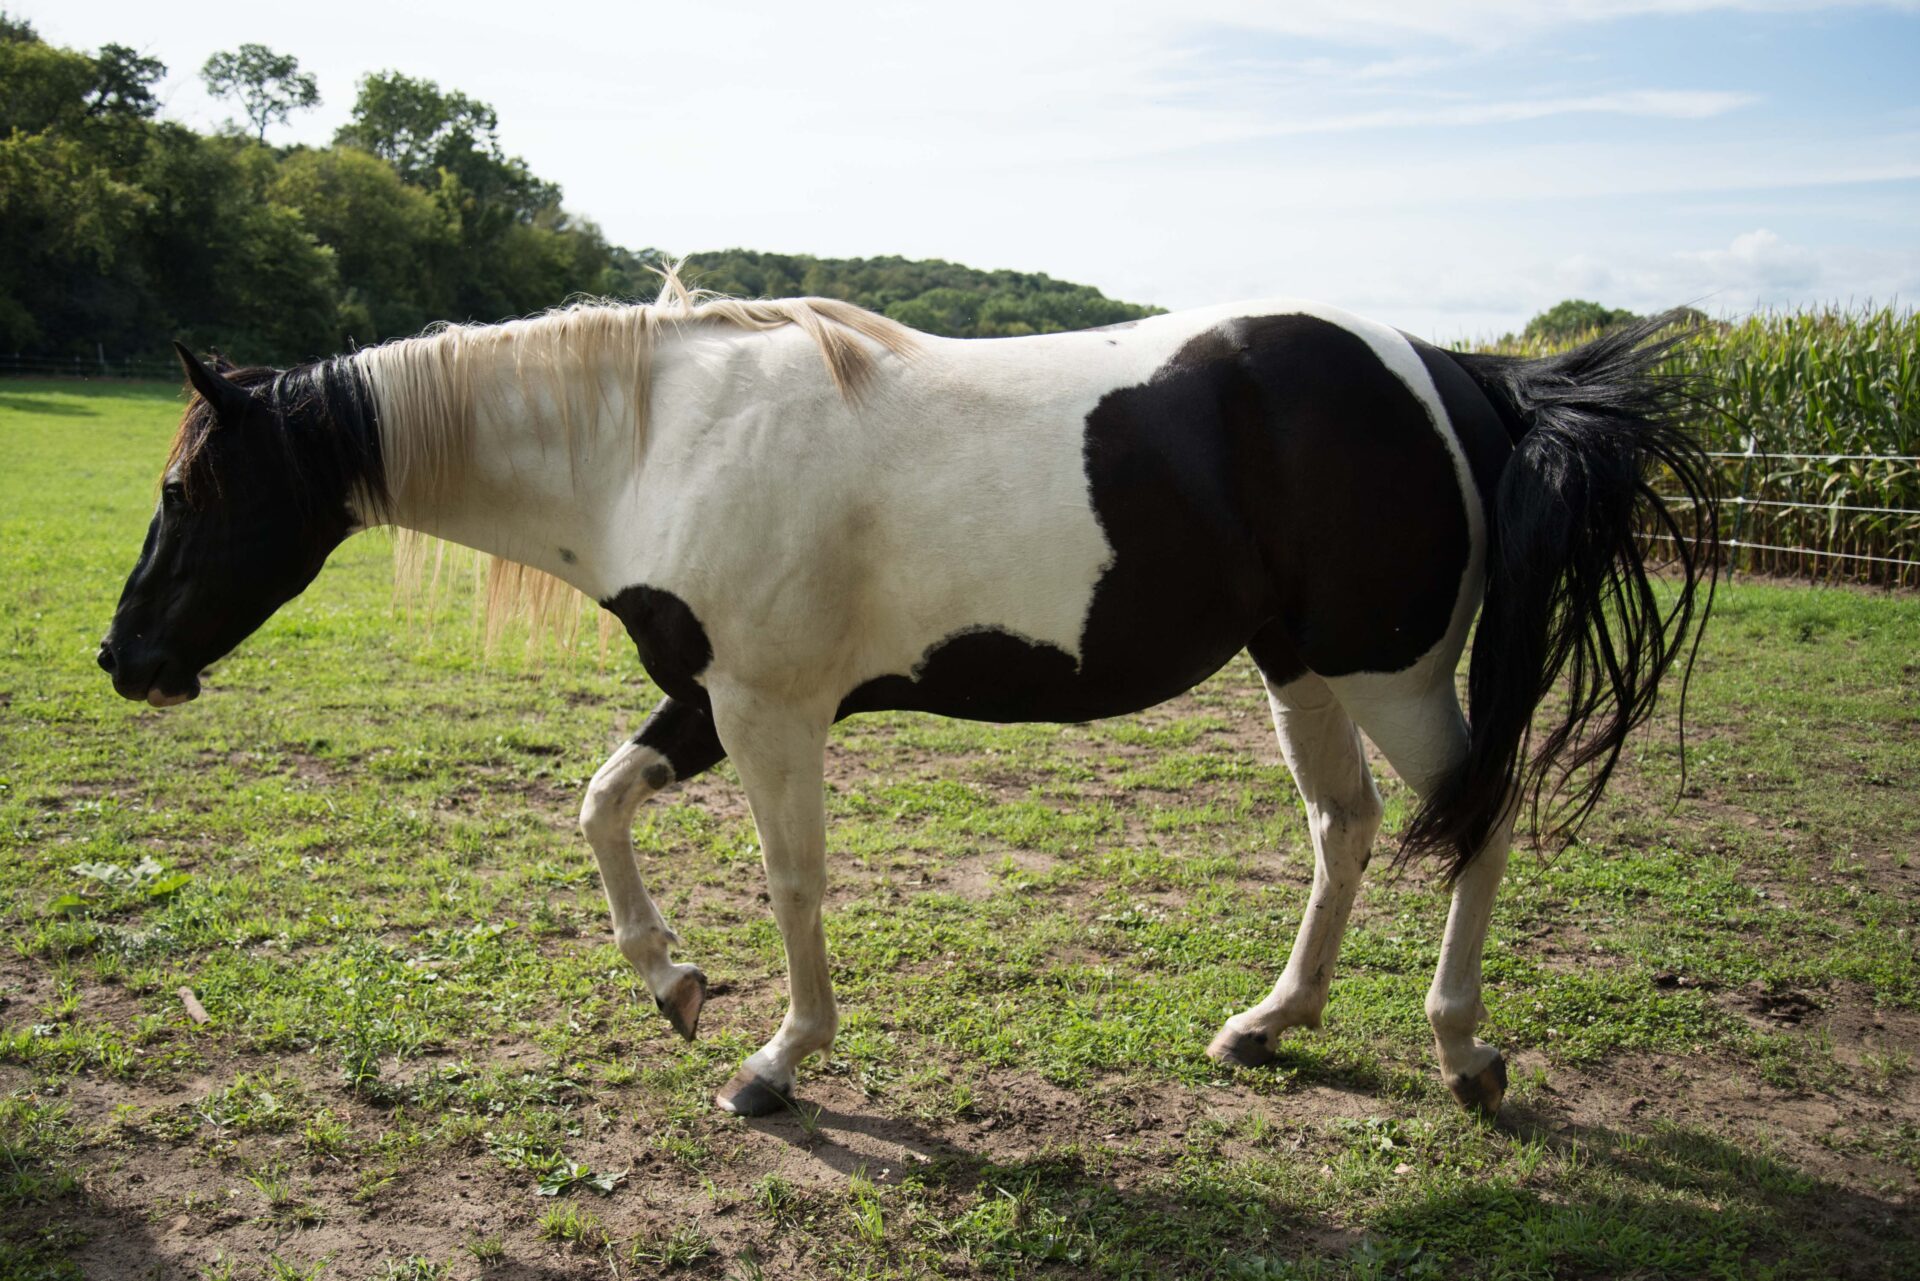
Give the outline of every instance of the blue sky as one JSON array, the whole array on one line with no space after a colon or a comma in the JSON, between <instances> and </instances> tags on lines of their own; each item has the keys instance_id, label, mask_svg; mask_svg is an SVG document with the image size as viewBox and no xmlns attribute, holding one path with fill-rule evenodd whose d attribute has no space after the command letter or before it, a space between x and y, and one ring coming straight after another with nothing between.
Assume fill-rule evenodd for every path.
<instances>
[{"instance_id":1,"label":"blue sky","mask_svg":"<svg viewBox=\"0 0 1920 1281\"><path fill-rule=\"evenodd\" d=\"M1169 307L1284 294L1320 298L1441 339L1498 332L1570 294L1642 310L1691 301L1714 311L1920 297L1920 4L1715 3L1711 0L1223 0L903 4L710 0L698 4L448 3L296 5L11 2L51 40L87 48L118 40L165 59L167 114L209 128L229 113L206 99L193 72L209 53L251 39L297 55L320 79L325 106L276 132L276 141L323 142L350 110L356 76L388 66L459 88L498 107L504 141L620 243L685 252L733 245L830 255L896 253L1047 272Z\"/></svg>"}]
</instances>

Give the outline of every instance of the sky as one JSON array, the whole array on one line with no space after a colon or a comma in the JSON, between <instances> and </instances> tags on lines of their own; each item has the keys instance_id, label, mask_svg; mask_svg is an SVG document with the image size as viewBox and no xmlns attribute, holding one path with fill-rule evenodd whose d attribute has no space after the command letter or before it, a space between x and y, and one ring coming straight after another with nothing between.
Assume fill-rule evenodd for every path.
<instances>
[{"instance_id":1,"label":"sky","mask_svg":"<svg viewBox=\"0 0 1920 1281\"><path fill-rule=\"evenodd\" d=\"M251 40L294 55L317 76L324 104L269 133L269 142L324 145L350 112L358 76L392 68L494 104L502 142L617 243L678 253L733 247L833 256L895 254L1049 273L1127 300L1177 308L1245 298L1315 297L1440 340L1497 335L1570 295L1642 312L1687 303L1711 311L1920 300L1920 1L1791 3L1781 0L971 0L964 4L687 0L314 4L5 0L52 42L87 49L115 41L164 60L163 115L209 130L238 112L207 97L197 70L210 54Z\"/></svg>"}]
</instances>

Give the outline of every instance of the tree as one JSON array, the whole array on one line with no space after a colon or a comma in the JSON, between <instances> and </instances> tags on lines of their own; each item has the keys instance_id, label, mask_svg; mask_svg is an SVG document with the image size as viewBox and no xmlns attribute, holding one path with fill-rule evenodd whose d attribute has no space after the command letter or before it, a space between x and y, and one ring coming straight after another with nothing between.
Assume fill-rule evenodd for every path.
<instances>
[{"instance_id":1,"label":"tree","mask_svg":"<svg viewBox=\"0 0 1920 1281\"><path fill-rule=\"evenodd\" d=\"M152 118L158 105L151 88L166 74L166 65L156 58L143 56L127 46L110 43L102 46L95 56L95 83L87 98L87 110L91 117L127 120Z\"/></svg>"},{"instance_id":2,"label":"tree","mask_svg":"<svg viewBox=\"0 0 1920 1281\"><path fill-rule=\"evenodd\" d=\"M1611 328L1638 319L1635 313L1622 309L1610 309L1596 302L1568 298L1532 318L1524 328L1523 337L1550 342L1569 341L1594 332Z\"/></svg>"},{"instance_id":3,"label":"tree","mask_svg":"<svg viewBox=\"0 0 1920 1281\"><path fill-rule=\"evenodd\" d=\"M286 121L293 110L316 107L321 102L314 75L299 71L296 57L277 53L257 43L244 43L236 51L216 53L203 66L201 74L210 93L217 97L237 99L261 142L269 126Z\"/></svg>"},{"instance_id":4,"label":"tree","mask_svg":"<svg viewBox=\"0 0 1920 1281\"><path fill-rule=\"evenodd\" d=\"M1107 298L1095 289L1035 273L981 270L939 260L909 260L897 257L834 259L732 249L693 255L688 268L688 282L720 292L751 297L769 297L801 294L841 298L928 332L959 337L1010 336L1086 328L1134 320L1159 311ZM641 287L611 291L652 296L654 285L634 276ZM624 253L614 254L610 273L617 278L626 269Z\"/></svg>"},{"instance_id":5,"label":"tree","mask_svg":"<svg viewBox=\"0 0 1920 1281\"><path fill-rule=\"evenodd\" d=\"M157 76L160 65L110 45L97 58L39 41L30 25L0 14L0 345L61 353L102 332L103 321L130 312L124 297L113 297L147 200L129 174L146 127L139 92Z\"/></svg>"},{"instance_id":6,"label":"tree","mask_svg":"<svg viewBox=\"0 0 1920 1281\"><path fill-rule=\"evenodd\" d=\"M304 227L300 212L268 198L280 161L271 148L240 135L202 136L177 126L161 126L138 179L152 201L140 232L145 277L164 314L165 327L153 338L181 337L194 346L215 345L241 363L290 363L327 355L339 349L340 282L333 254Z\"/></svg>"},{"instance_id":7,"label":"tree","mask_svg":"<svg viewBox=\"0 0 1920 1281\"><path fill-rule=\"evenodd\" d=\"M504 155L497 137L498 119L493 107L456 90L442 90L436 82L387 71L362 78L350 123L336 132L335 144L357 147L389 161L407 182L431 190L440 185L442 173L457 175L465 196L484 206L500 206L521 222L531 222L543 211L560 204L559 186L537 179L521 158Z\"/></svg>"},{"instance_id":8,"label":"tree","mask_svg":"<svg viewBox=\"0 0 1920 1281\"><path fill-rule=\"evenodd\" d=\"M433 320L449 317L455 306L450 284L459 266L455 233L431 194L403 181L392 165L365 151L348 147L299 149L285 156L267 193L270 201L298 211L303 227L322 245L332 250L344 291L339 325L344 335L366 344L416 332Z\"/></svg>"}]
</instances>

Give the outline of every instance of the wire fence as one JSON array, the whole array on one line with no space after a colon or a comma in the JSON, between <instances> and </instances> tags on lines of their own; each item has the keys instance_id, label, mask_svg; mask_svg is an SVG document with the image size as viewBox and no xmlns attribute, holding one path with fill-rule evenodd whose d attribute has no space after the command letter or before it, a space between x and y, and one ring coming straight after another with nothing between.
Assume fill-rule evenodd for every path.
<instances>
[{"instance_id":1,"label":"wire fence","mask_svg":"<svg viewBox=\"0 0 1920 1281\"><path fill-rule=\"evenodd\" d=\"M1746 451L1712 451L1706 455L1721 470L1720 541L1727 572L1747 572L1906 587L1920 586L1920 499L1910 506L1889 500L1920 493L1920 455ZM1671 543L1671 535L1649 533L1651 539Z\"/></svg>"},{"instance_id":2,"label":"wire fence","mask_svg":"<svg viewBox=\"0 0 1920 1281\"><path fill-rule=\"evenodd\" d=\"M0 376L86 378L182 381L183 376L178 362L165 360L107 357L101 352L92 357L72 356L67 357L27 355L0 353Z\"/></svg>"}]
</instances>

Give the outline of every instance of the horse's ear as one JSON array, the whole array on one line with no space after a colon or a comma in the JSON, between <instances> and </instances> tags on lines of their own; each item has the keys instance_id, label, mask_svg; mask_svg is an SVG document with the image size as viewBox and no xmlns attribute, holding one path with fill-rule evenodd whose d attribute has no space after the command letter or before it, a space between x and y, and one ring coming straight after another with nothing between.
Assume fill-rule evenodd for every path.
<instances>
[{"instance_id":1,"label":"horse's ear","mask_svg":"<svg viewBox=\"0 0 1920 1281\"><path fill-rule=\"evenodd\" d=\"M249 398L244 390L205 364L184 344L175 341L173 345L194 390L214 408L217 422L237 418Z\"/></svg>"}]
</instances>

